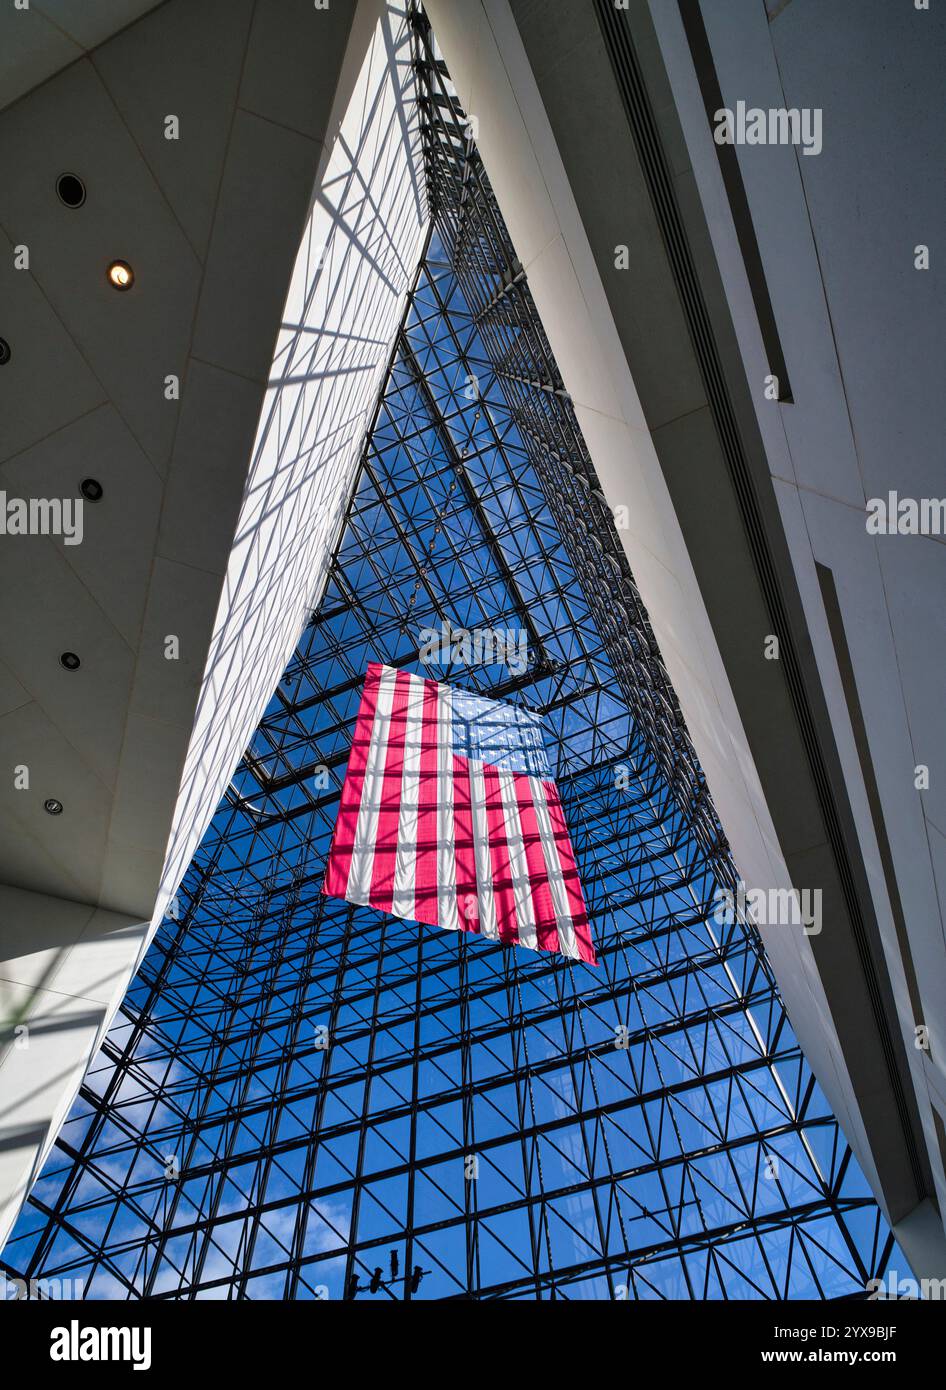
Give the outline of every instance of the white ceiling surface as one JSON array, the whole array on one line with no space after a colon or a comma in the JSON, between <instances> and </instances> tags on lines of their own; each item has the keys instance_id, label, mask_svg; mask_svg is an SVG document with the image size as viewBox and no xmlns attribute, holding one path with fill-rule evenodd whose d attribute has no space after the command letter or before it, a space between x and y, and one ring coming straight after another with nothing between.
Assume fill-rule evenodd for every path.
<instances>
[{"instance_id":1,"label":"white ceiling surface","mask_svg":"<svg viewBox=\"0 0 946 1390\"><path fill-rule=\"evenodd\" d=\"M74 2L33 7L85 43L143 10L153 11L90 54L79 57L0 114L0 161L5 171L0 213L0 331L14 354L0 372L0 487L10 496L75 497L85 475L103 483L104 500L85 507L85 541L70 548L54 537L0 537L0 584L8 602L0 643L0 764L29 766L30 790L14 791L11 777L0 778L0 882L143 917L151 916L290 272L320 161L351 16L350 4L319 12L305 0L173 0L160 6ZM89 193L82 209L69 211L57 199L54 180L65 169L82 175ZM132 262L138 279L130 293L118 294L105 281L105 265L116 256ZM25 14L10 5L0 14L0 50L16 51ZM180 636L181 661L164 660L164 635ZM164 115L180 116L181 140L164 140ZM69 674L58 663L64 649L79 653L83 667ZM181 377L181 402L165 400L164 377ZM14 245L29 246L30 270L14 269ZM42 808L49 795L64 802L64 815L51 818ZM230 731L218 743L219 758L237 757Z\"/></svg>"},{"instance_id":2,"label":"white ceiling surface","mask_svg":"<svg viewBox=\"0 0 946 1390\"><path fill-rule=\"evenodd\" d=\"M0 1050L0 1248L70 1106L89 1062L123 993L147 937L147 924L96 908L0 885L0 918L4 956L0 965L0 1018L25 1023L29 1030L11 1042L7 1023L5 1044Z\"/></svg>"},{"instance_id":3,"label":"white ceiling surface","mask_svg":"<svg viewBox=\"0 0 946 1390\"><path fill-rule=\"evenodd\" d=\"M163 0L26 0L27 8L13 8L17 0L9 0L3 26L3 42L0 46L0 109L11 103L160 4Z\"/></svg>"}]
</instances>

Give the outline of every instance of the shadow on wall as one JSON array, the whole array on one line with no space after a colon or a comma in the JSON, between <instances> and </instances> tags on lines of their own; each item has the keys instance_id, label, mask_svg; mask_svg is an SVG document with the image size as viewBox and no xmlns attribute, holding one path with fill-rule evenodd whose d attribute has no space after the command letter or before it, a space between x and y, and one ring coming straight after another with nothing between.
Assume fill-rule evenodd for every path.
<instances>
[{"instance_id":1,"label":"shadow on wall","mask_svg":"<svg viewBox=\"0 0 946 1390\"><path fill-rule=\"evenodd\" d=\"M195 720L153 924L159 922L203 834L295 644L311 607L320 599L398 323L423 245L427 214L409 32L404 6L385 6L372 34L353 32L349 53L366 53L324 170L295 264Z\"/></svg>"}]
</instances>

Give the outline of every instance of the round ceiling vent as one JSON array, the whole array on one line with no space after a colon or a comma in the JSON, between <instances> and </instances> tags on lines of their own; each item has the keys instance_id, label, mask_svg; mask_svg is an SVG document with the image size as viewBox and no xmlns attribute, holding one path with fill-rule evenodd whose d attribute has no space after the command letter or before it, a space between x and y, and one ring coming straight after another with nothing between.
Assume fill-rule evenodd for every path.
<instances>
[{"instance_id":1,"label":"round ceiling vent","mask_svg":"<svg viewBox=\"0 0 946 1390\"><path fill-rule=\"evenodd\" d=\"M82 206L86 198L86 190L83 181L75 174L66 172L61 174L57 180L56 185L57 194L61 202L68 208L75 209Z\"/></svg>"}]
</instances>

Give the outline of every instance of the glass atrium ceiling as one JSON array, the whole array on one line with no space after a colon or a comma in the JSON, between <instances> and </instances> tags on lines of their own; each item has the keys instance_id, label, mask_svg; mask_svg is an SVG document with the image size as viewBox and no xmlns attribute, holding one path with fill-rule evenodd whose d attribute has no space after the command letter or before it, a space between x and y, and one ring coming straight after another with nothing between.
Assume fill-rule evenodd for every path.
<instances>
[{"instance_id":1,"label":"glass atrium ceiling","mask_svg":"<svg viewBox=\"0 0 946 1390\"><path fill-rule=\"evenodd\" d=\"M487 180L421 18L415 32L433 226L366 447L328 585L184 880L177 909L157 935L3 1254L8 1273L36 1279L81 1281L87 1298L784 1298L856 1296L891 1263L892 1237L792 1033L755 931L714 920L717 892L734 873L605 504ZM540 711L592 919L599 968L405 922L321 896L320 888L368 662L379 661ZM509 633L506 661L489 665L447 639L439 662L420 664L429 631Z\"/></svg>"}]
</instances>

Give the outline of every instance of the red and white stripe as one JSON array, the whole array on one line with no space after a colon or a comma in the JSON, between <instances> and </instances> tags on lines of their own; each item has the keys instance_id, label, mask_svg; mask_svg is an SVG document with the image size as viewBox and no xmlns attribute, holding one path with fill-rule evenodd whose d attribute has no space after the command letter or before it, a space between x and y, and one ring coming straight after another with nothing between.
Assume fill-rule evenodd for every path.
<instances>
[{"instance_id":1,"label":"red and white stripe","mask_svg":"<svg viewBox=\"0 0 946 1390\"><path fill-rule=\"evenodd\" d=\"M587 911L556 783L459 757L454 751L450 686L374 663L368 669L323 888L325 894L433 926L477 932L487 938L596 963Z\"/></svg>"}]
</instances>

